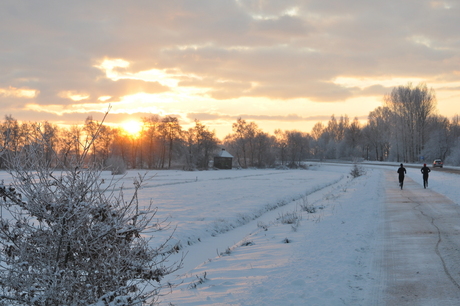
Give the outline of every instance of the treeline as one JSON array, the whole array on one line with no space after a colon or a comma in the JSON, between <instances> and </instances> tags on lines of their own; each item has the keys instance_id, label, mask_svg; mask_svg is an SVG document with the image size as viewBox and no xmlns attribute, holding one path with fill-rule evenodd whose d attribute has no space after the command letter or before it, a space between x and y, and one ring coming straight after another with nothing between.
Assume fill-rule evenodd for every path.
<instances>
[{"instance_id":1,"label":"treeline","mask_svg":"<svg viewBox=\"0 0 460 306\"><path fill-rule=\"evenodd\" d=\"M255 122L248 122L240 117L232 126L232 132L222 140L217 139L215 132L199 121L195 120L195 126L186 130L182 128L177 117L169 116L161 117L155 114L142 119L143 127L138 137L134 138L119 128L112 128L88 117L82 126L74 126L68 129L62 128L49 122L35 123L20 123L10 115L0 125L0 146L2 153L0 160L0 167L4 169L9 156L20 153L27 155L28 146L40 146L48 163L55 167L68 167L72 160L80 158L84 148L89 147L85 157L88 162L101 165L116 172L123 172L127 169L208 169L214 156L224 147L234 156L234 165L242 168L255 167L263 168L280 166L293 167L300 167L305 159L317 159L370 160L404 162L431 161L436 158L440 158L454 165L460 165L460 122L458 116L450 119L437 114L435 93L424 84L395 87L391 93L384 96L384 104L369 113L367 124L361 125L357 117L352 120L345 114L337 118L333 114L327 124L316 123L310 133L293 130L287 131L277 130L272 134L262 131ZM42 143L35 143L33 139L41 139Z\"/></svg>"},{"instance_id":2,"label":"treeline","mask_svg":"<svg viewBox=\"0 0 460 306\"><path fill-rule=\"evenodd\" d=\"M273 136L258 129L256 123L248 123L239 118L233 125L233 133L224 138L224 143L230 152L235 155L238 165L245 167L263 167L277 165L285 165L291 167L299 166L301 161L309 158L322 160L327 159L391 161L400 162L424 162L431 163L435 158L440 158L452 165L460 165L460 119L457 115L451 119L437 114L435 92L422 83L416 86L409 85L396 87L389 94L385 95L383 106L377 108L369 113L367 123L362 125L356 117L351 121L346 114L337 118L333 114L327 124L319 122L315 124L310 133L276 130Z\"/></svg>"},{"instance_id":3,"label":"treeline","mask_svg":"<svg viewBox=\"0 0 460 306\"><path fill-rule=\"evenodd\" d=\"M180 167L187 170L196 169L207 169L209 160L218 149L219 141L214 132L197 120L194 127L184 131L179 123L178 118L170 116L162 117L155 115L142 119L143 127L139 137L133 137L119 128L112 128L88 116L83 125L75 125L68 129L60 127L49 122L35 123L20 123L9 114L0 125L0 147L2 153L0 157L0 167L5 168L11 157L19 154L28 155L29 146L40 147L43 152L49 166L66 168L70 166L74 160L81 160L82 154L87 163L97 164L116 172L123 172L127 169L169 169L173 167Z\"/></svg>"}]
</instances>

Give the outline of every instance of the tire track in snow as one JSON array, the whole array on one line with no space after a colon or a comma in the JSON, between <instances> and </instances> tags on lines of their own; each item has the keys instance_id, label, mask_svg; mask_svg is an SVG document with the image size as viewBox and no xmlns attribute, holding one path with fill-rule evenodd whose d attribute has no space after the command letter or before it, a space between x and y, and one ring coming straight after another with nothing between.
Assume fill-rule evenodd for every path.
<instances>
[{"instance_id":1,"label":"tire track in snow","mask_svg":"<svg viewBox=\"0 0 460 306\"><path fill-rule=\"evenodd\" d=\"M266 212L236 227L230 229L215 236L205 237L198 242L190 245L184 244L184 248L180 251L191 255L186 257L183 268L181 269L179 273L186 273L201 264L214 258L217 254L219 257L219 250L223 251L227 249L231 249L238 246L249 237L263 230L258 225L253 223L261 221L267 224L276 221L276 213L278 212L277 208L265 211ZM313 188L308 194L310 196L323 192L328 189L332 190L342 182L349 179L342 175L340 178L320 187ZM290 201L285 206L294 207L297 205L296 201ZM170 261L174 261L174 258L179 258L180 254L172 254ZM180 275L172 275L167 278L173 280ZM322 197L320 196L321 199L316 199L312 202L314 203L321 201ZM198 256L195 254L201 254Z\"/></svg>"},{"instance_id":2,"label":"tire track in snow","mask_svg":"<svg viewBox=\"0 0 460 306\"><path fill-rule=\"evenodd\" d=\"M292 196L287 196L277 199L272 202L266 204L258 210L243 214L243 213L237 214L237 219L230 219L220 218L209 224L206 230L214 237L236 229L258 219L267 213L286 206L303 198L330 187L337 185L346 178L342 175L339 178L320 186L314 186L313 188L306 190L304 194L299 194ZM200 241L179 241L181 248L191 244L200 243ZM226 226L222 226L222 222L226 224ZM311 203L314 204L318 201Z\"/></svg>"},{"instance_id":3,"label":"tire track in snow","mask_svg":"<svg viewBox=\"0 0 460 306\"><path fill-rule=\"evenodd\" d=\"M438 240L435 247L435 253L437 254L441 261L443 266L444 271L447 276L456 287L460 290L460 285L454 278L450 272L447 266L446 261L442 255L439 249L439 245L440 245L442 241L441 232L440 228L435 224L435 218L426 214L420 209L419 212L426 217L426 218L431 219L431 224L436 228L438 237ZM420 207L421 205L419 202L418 205L413 209Z\"/></svg>"}]
</instances>

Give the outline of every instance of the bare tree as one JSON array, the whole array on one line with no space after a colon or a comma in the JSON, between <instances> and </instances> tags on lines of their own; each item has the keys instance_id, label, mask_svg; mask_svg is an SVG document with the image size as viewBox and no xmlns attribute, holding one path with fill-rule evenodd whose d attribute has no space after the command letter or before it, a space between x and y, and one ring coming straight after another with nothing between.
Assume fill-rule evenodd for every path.
<instances>
[{"instance_id":1,"label":"bare tree","mask_svg":"<svg viewBox=\"0 0 460 306\"><path fill-rule=\"evenodd\" d=\"M334 115L332 115L325 129L325 131L327 131L334 142L339 142L344 139L345 131L349 125L349 119L347 115L343 116L341 116L339 121L338 122Z\"/></svg>"},{"instance_id":2,"label":"bare tree","mask_svg":"<svg viewBox=\"0 0 460 306\"><path fill-rule=\"evenodd\" d=\"M197 120L196 119L194 128L196 137L197 156L196 160L198 168L203 169L208 169L208 164L213 152L217 151L218 145L218 140L216 136L214 131L210 131L206 126Z\"/></svg>"},{"instance_id":3,"label":"bare tree","mask_svg":"<svg viewBox=\"0 0 460 306\"><path fill-rule=\"evenodd\" d=\"M180 135L182 130L177 117L169 116L165 116L162 120L159 126L159 133L161 140L162 149L161 150L161 168L165 167L166 157L168 160L168 168L171 168L172 158L173 160L173 154L174 144L180 139Z\"/></svg>"},{"instance_id":4,"label":"bare tree","mask_svg":"<svg viewBox=\"0 0 460 306\"><path fill-rule=\"evenodd\" d=\"M56 152L59 139L58 136L58 132L59 130L57 126L45 121L43 124L38 126L37 129L40 129L40 132L39 132L42 136L44 143L45 160L49 163L56 162L56 160L53 160L53 152Z\"/></svg>"},{"instance_id":5,"label":"bare tree","mask_svg":"<svg viewBox=\"0 0 460 306\"><path fill-rule=\"evenodd\" d=\"M206 170L209 166L208 165L212 155L218 148L218 144L219 142L216 136L214 131L210 131L205 125L198 120L195 120L195 126L182 133L182 137L184 145L184 152L187 168L188 170L192 170L197 168Z\"/></svg>"},{"instance_id":6,"label":"bare tree","mask_svg":"<svg viewBox=\"0 0 460 306\"><path fill-rule=\"evenodd\" d=\"M306 158L309 151L309 144L310 136L306 133L294 130L290 131L286 131L282 132L278 130L277 132L278 140L280 140L279 146L285 148L284 150L287 157L288 166L293 168L297 168L301 165L301 161Z\"/></svg>"},{"instance_id":7,"label":"bare tree","mask_svg":"<svg viewBox=\"0 0 460 306\"><path fill-rule=\"evenodd\" d=\"M17 152L21 146L20 141L20 127L18 121L11 116L12 115L7 115L3 124L2 125L2 148L8 148L11 152Z\"/></svg>"},{"instance_id":8,"label":"bare tree","mask_svg":"<svg viewBox=\"0 0 460 306\"><path fill-rule=\"evenodd\" d=\"M282 166L284 166L287 162L288 156L287 158L288 153L287 152L288 142L285 132L280 129L276 129L274 133L275 133L275 138L276 142L278 159Z\"/></svg>"},{"instance_id":9,"label":"bare tree","mask_svg":"<svg viewBox=\"0 0 460 306\"><path fill-rule=\"evenodd\" d=\"M385 107L379 107L369 113L367 126L363 128L363 132L367 143L370 148L375 159L381 161L385 160L389 157L390 149L391 125L391 112L389 108ZM367 158L369 158L369 152L367 152Z\"/></svg>"},{"instance_id":10,"label":"bare tree","mask_svg":"<svg viewBox=\"0 0 460 306\"><path fill-rule=\"evenodd\" d=\"M238 118L236 123L232 124L233 133L225 137L224 142L236 158L239 165L244 168L251 167L261 167L263 163L259 157L266 161L270 160L269 154L271 154L270 149L266 151L267 155L264 156L264 152L261 152L262 147L266 146L270 137L259 128L255 122L248 122L242 118Z\"/></svg>"},{"instance_id":11,"label":"bare tree","mask_svg":"<svg viewBox=\"0 0 460 306\"><path fill-rule=\"evenodd\" d=\"M361 126L357 117L355 117L352 123L345 129L344 138L342 141L344 147L342 152L346 157L357 158L362 158L362 130Z\"/></svg>"},{"instance_id":12,"label":"bare tree","mask_svg":"<svg viewBox=\"0 0 460 306\"><path fill-rule=\"evenodd\" d=\"M313 127L311 132L312 142L312 153L314 157L322 159L324 153L323 146L321 146L321 142L320 139L325 129L324 125L320 122L317 122Z\"/></svg>"},{"instance_id":13,"label":"bare tree","mask_svg":"<svg viewBox=\"0 0 460 306\"><path fill-rule=\"evenodd\" d=\"M144 128L142 129L141 136L141 140L143 144L143 148L147 161L147 168L152 169L159 167L159 159L160 142L159 127L161 123L161 118L158 114L154 114L149 117L142 119Z\"/></svg>"},{"instance_id":14,"label":"bare tree","mask_svg":"<svg viewBox=\"0 0 460 306\"><path fill-rule=\"evenodd\" d=\"M275 137L263 132L259 132L255 139L255 154L257 162L256 166L260 168L266 168L264 167L274 166L276 161L276 156L274 153L275 143Z\"/></svg>"},{"instance_id":15,"label":"bare tree","mask_svg":"<svg viewBox=\"0 0 460 306\"><path fill-rule=\"evenodd\" d=\"M233 149L236 154L237 161L240 166L244 168L248 168L248 163L247 159L248 155L248 140L246 136L246 130L247 122L241 117L237 119L237 122L232 124L233 134L226 137L226 142L232 142Z\"/></svg>"},{"instance_id":16,"label":"bare tree","mask_svg":"<svg viewBox=\"0 0 460 306\"><path fill-rule=\"evenodd\" d=\"M87 146L91 149L92 153L92 157L93 163L96 163L97 148L97 144L96 139L97 135L96 133L98 129L99 123L93 120L92 116L88 116L85 121L85 126L84 124L83 130L85 133L85 137L84 146L87 147ZM91 146L87 145L91 144Z\"/></svg>"},{"instance_id":17,"label":"bare tree","mask_svg":"<svg viewBox=\"0 0 460 306\"><path fill-rule=\"evenodd\" d=\"M251 167L255 167L257 163L255 159L256 157L256 139L258 134L262 133L262 132L259 128L255 122L248 122L244 128L245 133L245 137L247 140L248 145L249 149L249 159L250 165Z\"/></svg>"}]
</instances>

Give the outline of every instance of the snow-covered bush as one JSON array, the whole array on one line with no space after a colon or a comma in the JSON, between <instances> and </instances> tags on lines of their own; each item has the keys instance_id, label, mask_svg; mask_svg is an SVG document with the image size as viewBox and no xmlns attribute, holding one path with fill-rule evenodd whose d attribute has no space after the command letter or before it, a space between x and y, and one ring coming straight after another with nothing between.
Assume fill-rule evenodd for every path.
<instances>
[{"instance_id":1,"label":"snow-covered bush","mask_svg":"<svg viewBox=\"0 0 460 306\"><path fill-rule=\"evenodd\" d=\"M302 196L302 203L299 205L302 211L307 211L305 212L311 213L311 214L316 212L316 209L314 205L310 204L309 203L307 197L308 196L304 196L303 198Z\"/></svg>"},{"instance_id":2,"label":"snow-covered bush","mask_svg":"<svg viewBox=\"0 0 460 306\"><path fill-rule=\"evenodd\" d=\"M207 272L204 272L203 275L204 276L200 276L196 275L197 280L189 284L188 289L196 289L199 285L203 284L208 280L207 276Z\"/></svg>"},{"instance_id":3,"label":"snow-covered bush","mask_svg":"<svg viewBox=\"0 0 460 306\"><path fill-rule=\"evenodd\" d=\"M124 197L123 190L115 192L115 182L103 187L99 168L84 164L84 153L81 160L74 161L73 166L65 170L53 169L43 156L44 152L41 139L34 139L34 145L27 146L27 164L21 154L8 161L13 182L10 186L0 185L0 195L2 214L0 220L0 305L35 305L39 306L70 305L141 305L155 302L162 288L161 278L179 269L181 263L166 263L171 250L166 249L166 241L156 248L149 247L149 241L143 233L159 230L161 225L153 220L156 210L138 205L137 196L144 179L141 175L134 182L134 193L128 198Z\"/></svg>"},{"instance_id":4,"label":"snow-covered bush","mask_svg":"<svg viewBox=\"0 0 460 306\"><path fill-rule=\"evenodd\" d=\"M296 211L291 211L293 212L280 213L278 218L276 219L278 220L283 224L293 224L298 225L302 218L302 216L300 213Z\"/></svg>"},{"instance_id":5,"label":"snow-covered bush","mask_svg":"<svg viewBox=\"0 0 460 306\"><path fill-rule=\"evenodd\" d=\"M286 238L283 239L282 242L288 244L286 243L291 243L291 240L286 237Z\"/></svg>"},{"instance_id":6,"label":"snow-covered bush","mask_svg":"<svg viewBox=\"0 0 460 306\"><path fill-rule=\"evenodd\" d=\"M354 164L354 165L351 171L350 170L350 175L354 178L356 178L365 174L365 171L363 167L356 164Z\"/></svg>"}]
</instances>

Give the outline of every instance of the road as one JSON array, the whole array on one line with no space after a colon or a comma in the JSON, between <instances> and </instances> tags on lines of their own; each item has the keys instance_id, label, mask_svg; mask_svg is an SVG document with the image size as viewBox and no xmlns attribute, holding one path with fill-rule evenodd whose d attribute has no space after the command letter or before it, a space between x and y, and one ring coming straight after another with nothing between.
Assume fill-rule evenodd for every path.
<instances>
[{"instance_id":1,"label":"road","mask_svg":"<svg viewBox=\"0 0 460 306\"><path fill-rule=\"evenodd\" d=\"M437 168L432 167L432 165L428 164L427 166L433 171L437 171L447 173L460 174L460 169L451 168L447 168L443 167L444 168L435 167ZM415 166L411 165L405 165L406 168L411 168L422 169L420 168L424 165ZM394 167L399 167L397 166L396 166Z\"/></svg>"},{"instance_id":2,"label":"road","mask_svg":"<svg viewBox=\"0 0 460 306\"><path fill-rule=\"evenodd\" d=\"M386 197L384 209L385 220L383 224L383 247L380 260L382 285L378 305L460 305L460 207L442 195L430 189L424 189L421 185L406 176L404 190L400 190L394 171L385 171L385 193Z\"/></svg>"}]
</instances>

